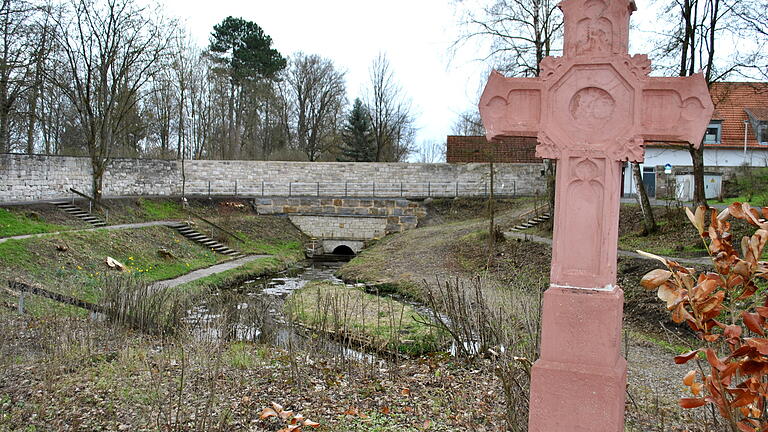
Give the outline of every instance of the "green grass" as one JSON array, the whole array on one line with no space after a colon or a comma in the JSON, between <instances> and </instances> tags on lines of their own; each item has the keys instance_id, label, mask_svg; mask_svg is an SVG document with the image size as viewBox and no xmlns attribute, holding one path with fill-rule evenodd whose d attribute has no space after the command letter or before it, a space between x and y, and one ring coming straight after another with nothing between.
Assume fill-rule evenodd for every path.
<instances>
[{"instance_id":1,"label":"green grass","mask_svg":"<svg viewBox=\"0 0 768 432\"><path fill-rule=\"evenodd\" d=\"M170 229L163 227L149 227L133 230L101 230L68 232L45 237L10 240L0 244L0 285L8 280L17 278L45 289L92 302L100 301L100 285L105 274L119 274L116 270L108 268L104 261L108 255L129 267L126 273L150 281L172 278L202 267L207 267L225 259L209 250L186 240ZM32 296L27 304L32 315L61 314L70 315L78 309L62 306L48 300ZM172 258L164 258L157 253L161 248L171 253ZM82 311L73 314L82 316Z\"/></svg>"},{"instance_id":2,"label":"green grass","mask_svg":"<svg viewBox=\"0 0 768 432\"><path fill-rule=\"evenodd\" d=\"M343 337L362 343L370 349L416 355L432 352L440 348L443 339L434 328L424 323L429 321L429 317L423 317L412 306L388 297L377 296L365 292L361 289L327 282L312 282L289 298L286 308L293 318L307 326L322 332L333 332L338 335L337 329L342 329Z\"/></svg>"},{"instance_id":3,"label":"green grass","mask_svg":"<svg viewBox=\"0 0 768 432\"><path fill-rule=\"evenodd\" d=\"M236 369L244 370L253 368L256 364L256 357L252 351L252 345L244 342L235 342L228 347L225 353L225 359L230 366Z\"/></svg>"},{"instance_id":4,"label":"green grass","mask_svg":"<svg viewBox=\"0 0 768 432\"><path fill-rule=\"evenodd\" d=\"M10 211L6 209L0 208L0 237L6 237L22 235L44 233L70 230L71 227L46 223L29 217L25 215Z\"/></svg>"},{"instance_id":5,"label":"green grass","mask_svg":"<svg viewBox=\"0 0 768 432\"><path fill-rule=\"evenodd\" d=\"M299 259L303 258L304 252L303 244L299 241L285 241L270 239L255 239L242 232L238 232L239 236L247 240L239 243L241 251L252 254L265 254L272 255L277 257Z\"/></svg>"},{"instance_id":6,"label":"green grass","mask_svg":"<svg viewBox=\"0 0 768 432\"><path fill-rule=\"evenodd\" d=\"M691 348L678 344L674 344L645 333L630 330L626 330L632 337L643 340L658 346L676 355L682 354L691 351Z\"/></svg>"},{"instance_id":7,"label":"green grass","mask_svg":"<svg viewBox=\"0 0 768 432\"><path fill-rule=\"evenodd\" d=\"M175 202L165 200L155 201L143 199L139 199L137 204L141 207L148 219L155 220L180 219L185 217L185 215L181 205Z\"/></svg>"},{"instance_id":8,"label":"green grass","mask_svg":"<svg viewBox=\"0 0 768 432\"><path fill-rule=\"evenodd\" d=\"M340 422L335 425L334 430L349 432L415 432L428 430L429 431L453 431L453 427L430 420L427 428L423 425L425 420L418 421L420 418L414 415L405 413L392 413L387 415L377 412L371 412L363 416L343 416L339 418Z\"/></svg>"},{"instance_id":9,"label":"green grass","mask_svg":"<svg viewBox=\"0 0 768 432\"><path fill-rule=\"evenodd\" d=\"M716 202L730 205L731 203L738 202L744 203L746 202L754 206L768 206L768 191L760 193L757 193L749 197L743 195L741 196L729 198L725 198L721 201Z\"/></svg>"}]
</instances>

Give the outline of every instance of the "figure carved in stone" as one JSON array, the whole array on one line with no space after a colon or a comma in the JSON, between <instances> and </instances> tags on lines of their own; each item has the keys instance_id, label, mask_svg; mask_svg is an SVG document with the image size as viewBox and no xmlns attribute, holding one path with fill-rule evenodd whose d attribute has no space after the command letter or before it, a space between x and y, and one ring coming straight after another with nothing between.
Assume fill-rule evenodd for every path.
<instances>
[{"instance_id":1,"label":"figure carved in stone","mask_svg":"<svg viewBox=\"0 0 768 432\"><path fill-rule=\"evenodd\" d=\"M607 91L596 87L588 87L580 90L572 97L569 108L573 119L577 121L579 126L586 129L592 129L605 126L610 120L615 110L615 101Z\"/></svg>"},{"instance_id":2,"label":"figure carved in stone","mask_svg":"<svg viewBox=\"0 0 768 432\"><path fill-rule=\"evenodd\" d=\"M577 40L577 55L590 54L605 54L610 53L612 42L612 26L610 21L603 17L604 12L607 6L603 1L597 0L588 2L586 9L587 18L583 19L578 23Z\"/></svg>"}]
</instances>

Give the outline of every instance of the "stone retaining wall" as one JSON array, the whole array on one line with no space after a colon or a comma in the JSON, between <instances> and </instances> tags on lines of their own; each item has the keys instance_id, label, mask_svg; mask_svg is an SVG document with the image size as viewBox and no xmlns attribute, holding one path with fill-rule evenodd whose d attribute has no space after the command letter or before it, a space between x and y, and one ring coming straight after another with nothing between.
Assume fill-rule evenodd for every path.
<instances>
[{"instance_id":1,"label":"stone retaining wall","mask_svg":"<svg viewBox=\"0 0 768 432\"><path fill-rule=\"evenodd\" d=\"M480 163L454 164L277 162L267 161L213 161L205 160L185 161L182 177L182 162L174 160L114 159L109 163L104 176L103 191L104 196L179 196L183 191L188 195L289 196L314 196L423 197L478 196L487 193L488 165ZM89 159L76 157L0 154L0 202L46 200L70 197L69 187L91 194L91 167ZM525 164L496 164L496 193L506 195L532 195L546 190L541 163Z\"/></svg>"}]
</instances>

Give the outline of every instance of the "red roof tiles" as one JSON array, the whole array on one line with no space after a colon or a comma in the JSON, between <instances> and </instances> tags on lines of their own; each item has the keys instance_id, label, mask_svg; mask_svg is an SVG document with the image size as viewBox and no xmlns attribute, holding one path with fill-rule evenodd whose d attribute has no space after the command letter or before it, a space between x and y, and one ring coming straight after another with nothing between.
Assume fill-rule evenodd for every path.
<instances>
[{"instance_id":1,"label":"red roof tiles","mask_svg":"<svg viewBox=\"0 0 768 432\"><path fill-rule=\"evenodd\" d=\"M765 120L768 116L768 82L719 82L711 84L710 91L716 111L713 120L722 120L722 138L720 144L710 144L706 146L733 146L744 147L745 126L744 121L749 119L745 108ZM752 125L747 126L747 146L759 146Z\"/></svg>"}]
</instances>

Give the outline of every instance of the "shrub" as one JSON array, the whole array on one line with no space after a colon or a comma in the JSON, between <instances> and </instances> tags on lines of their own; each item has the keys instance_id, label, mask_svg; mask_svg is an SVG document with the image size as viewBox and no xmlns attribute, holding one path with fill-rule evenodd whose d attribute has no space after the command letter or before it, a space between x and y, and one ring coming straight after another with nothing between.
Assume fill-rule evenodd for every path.
<instances>
[{"instance_id":1,"label":"shrub","mask_svg":"<svg viewBox=\"0 0 768 432\"><path fill-rule=\"evenodd\" d=\"M768 262L760 261L768 238L768 208L754 209L747 204L735 203L719 214L700 206L695 213L686 208L686 213L706 246L716 270L697 274L694 269L685 267L671 260L641 252L664 263L668 270L656 269L645 275L640 283L647 289L657 290L659 298L665 301L675 323L686 323L696 334L700 342L699 348L675 357L675 363L684 364L694 360L698 363L698 370L691 370L682 380L694 397L681 398L680 405L684 408L693 408L712 404L726 421L730 432L765 432L768 428L768 342L765 337L768 330L768 299L765 281L768 277ZM741 256L733 244L730 224L727 220L732 217L743 220L756 227L755 234L741 239ZM709 212L709 227L704 225Z\"/></svg>"}]
</instances>

